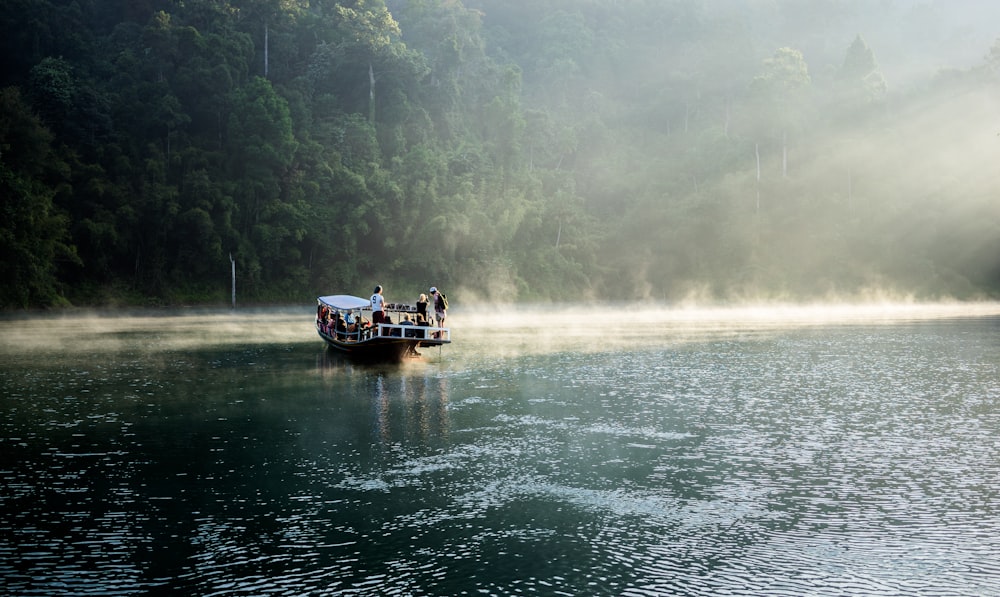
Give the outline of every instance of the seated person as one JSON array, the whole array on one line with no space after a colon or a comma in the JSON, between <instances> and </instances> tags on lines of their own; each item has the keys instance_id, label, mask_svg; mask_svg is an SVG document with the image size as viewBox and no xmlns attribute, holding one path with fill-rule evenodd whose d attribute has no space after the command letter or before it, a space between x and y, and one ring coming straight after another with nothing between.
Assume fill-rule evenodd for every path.
<instances>
[{"instance_id":1,"label":"seated person","mask_svg":"<svg viewBox=\"0 0 1000 597\"><path fill-rule=\"evenodd\" d=\"M401 330L397 328L393 328L386 330L386 335L397 336L401 336ZM383 323L389 325L393 325L392 319L387 314Z\"/></svg>"},{"instance_id":2,"label":"seated person","mask_svg":"<svg viewBox=\"0 0 1000 597\"><path fill-rule=\"evenodd\" d=\"M346 332L346 327L342 318L339 313L334 315L330 325L330 333L335 335L337 339L343 339Z\"/></svg>"},{"instance_id":3,"label":"seated person","mask_svg":"<svg viewBox=\"0 0 1000 597\"><path fill-rule=\"evenodd\" d=\"M357 322L352 312L346 312L344 319L347 326L347 331L352 334L357 332L358 326Z\"/></svg>"},{"instance_id":4,"label":"seated person","mask_svg":"<svg viewBox=\"0 0 1000 597\"><path fill-rule=\"evenodd\" d=\"M403 316L403 320L398 324L401 325L411 326L415 325L408 314ZM407 337L417 337L416 330L406 330L404 335Z\"/></svg>"}]
</instances>

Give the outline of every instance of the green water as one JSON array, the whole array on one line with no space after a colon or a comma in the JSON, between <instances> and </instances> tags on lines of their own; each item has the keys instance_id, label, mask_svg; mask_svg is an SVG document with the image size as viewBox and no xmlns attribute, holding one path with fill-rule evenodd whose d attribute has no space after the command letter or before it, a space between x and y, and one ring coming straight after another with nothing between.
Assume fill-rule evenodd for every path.
<instances>
[{"instance_id":1,"label":"green water","mask_svg":"<svg viewBox=\"0 0 1000 597\"><path fill-rule=\"evenodd\" d=\"M11 319L0 322L0 575L3 594L412 595L1000 594L1000 320L995 313L863 314L805 323L808 313L677 313L650 318L642 331L603 324L597 333L543 313L453 317L453 344L402 366L359 366L325 353L305 309L241 314L132 315L126 318Z\"/></svg>"}]
</instances>

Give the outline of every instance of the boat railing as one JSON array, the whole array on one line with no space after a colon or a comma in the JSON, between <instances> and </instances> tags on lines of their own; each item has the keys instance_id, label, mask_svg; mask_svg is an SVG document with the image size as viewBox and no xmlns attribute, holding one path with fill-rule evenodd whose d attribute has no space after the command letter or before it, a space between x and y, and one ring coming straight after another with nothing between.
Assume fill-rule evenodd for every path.
<instances>
[{"instance_id":1,"label":"boat railing","mask_svg":"<svg viewBox=\"0 0 1000 597\"><path fill-rule=\"evenodd\" d=\"M352 342L360 342L375 336L400 337L421 340L429 340L450 342L450 329L433 326L410 324L394 324L380 323L376 325L354 326L353 330L336 329L332 322L317 321L317 325L322 332L341 341Z\"/></svg>"},{"instance_id":2,"label":"boat railing","mask_svg":"<svg viewBox=\"0 0 1000 597\"><path fill-rule=\"evenodd\" d=\"M450 342L450 329L431 326L408 324L394 324L378 323L378 336L390 336L410 338L425 340L442 340Z\"/></svg>"},{"instance_id":3,"label":"boat railing","mask_svg":"<svg viewBox=\"0 0 1000 597\"><path fill-rule=\"evenodd\" d=\"M317 320L317 325L322 332L341 341L356 342L369 338L372 334L372 327L364 327L360 325L353 324L347 329L337 329L332 321L327 321Z\"/></svg>"}]
</instances>

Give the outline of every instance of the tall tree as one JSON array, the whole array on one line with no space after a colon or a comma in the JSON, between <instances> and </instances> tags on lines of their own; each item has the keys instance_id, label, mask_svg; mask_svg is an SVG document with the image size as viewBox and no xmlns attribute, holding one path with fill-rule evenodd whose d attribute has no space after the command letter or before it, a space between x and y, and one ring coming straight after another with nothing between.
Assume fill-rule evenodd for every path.
<instances>
[{"instance_id":1,"label":"tall tree","mask_svg":"<svg viewBox=\"0 0 1000 597\"><path fill-rule=\"evenodd\" d=\"M807 64L801 52L792 48L784 47L779 49L769 58L764 60L761 72L752 81L750 85L751 92L757 101L757 106L771 130L763 132L780 144L782 152L782 177L788 177L788 134L801 126L807 104L805 94L811 82Z\"/></svg>"},{"instance_id":2,"label":"tall tree","mask_svg":"<svg viewBox=\"0 0 1000 597\"><path fill-rule=\"evenodd\" d=\"M887 83L875 59L874 53L859 33L847 50L843 64L838 73L838 78L842 85L842 92L839 99L853 109L857 109L882 100L885 96L887 91Z\"/></svg>"},{"instance_id":3,"label":"tall tree","mask_svg":"<svg viewBox=\"0 0 1000 597\"><path fill-rule=\"evenodd\" d=\"M5 281L0 287L0 308L25 308L37 305L54 305L64 300L57 277L59 263L79 263L74 247L70 244L67 216L53 205L53 183L58 184L64 176L65 164L52 152L52 135L31 112L16 89L8 87L0 90L0 214L0 277Z\"/></svg>"},{"instance_id":4,"label":"tall tree","mask_svg":"<svg viewBox=\"0 0 1000 597\"><path fill-rule=\"evenodd\" d=\"M283 260L301 238L302 214L298 213L299 206L289 201L291 170L298 144L294 137L288 104L264 77L256 77L235 94L228 130L228 174L234 184L233 191L238 207L236 228L244 239L242 261L251 267L260 266L263 278L250 280L255 283L279 278Z\"/></svg>"}]
</instances>

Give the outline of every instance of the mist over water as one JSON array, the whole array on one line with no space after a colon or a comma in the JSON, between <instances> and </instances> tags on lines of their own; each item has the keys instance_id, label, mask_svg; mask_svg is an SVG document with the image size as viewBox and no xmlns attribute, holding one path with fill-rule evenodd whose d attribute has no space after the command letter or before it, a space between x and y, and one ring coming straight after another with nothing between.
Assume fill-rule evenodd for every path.
<instances>
[{"instance_id":1,"label":"mist over water","mask_svg":"<svg viewBox=\"0 0 1000 597\"><path fill-rule=\"evenodd\" d=\"M1000 431L1000 304L883 304L657 309L618 305L533 307L484 312L459 308L449 318L455 343L400 366L360 366L325 352L312 326L312 309L7 319L0 326L0 575L10 594L130 594L162 591L217 595L388 594L508 595L517 593L638 595L767 594L1000 594L997 439Z\"/></svg>"},{"instance_id":2,"label":"mist over water","mask_svg":"<svg viewBox=\"0 0 1000 597\"><path fill-rule=\"evenodd\" d=\"M998 303L928 303L882 302L877 303L755 304L710 307L692 306L664 307L643 301L634 305L629 303L576 305L560 304L464 311L448 321L455 324L456 345L448 351L448 360L460 359L467 354L478 355L484 354L510 356L558 351L604 352L626 349L632 350L703 341L711 337L730 338L792 328L808 328L820 326L865 325L877 326L911 321L930 321L959 317L990 317L1000 313Z\"/></svg>"},{"instance_id":3,"label":"mist over water","mask_svg":"<svg viewBox=\"0 0 1000 597\"><path fill-rule=\"evenodd\" d=\"M4 353L85 353L97 350L129 349L141 352L192 349L221 345L259 345L306 341L315 331L305 309L270 309L265 311L151 311L120 314L108 311L83 314L34 317L14 317L0 322L3 332L0 349Z\"/></svg>"},{"instance_id":4,"label":"mist over water","mask_svg":"<svg viewBox=\"0 0 1000 597\"><path fill-rule=\"evenodd\" d=\"M679 306L669 307L640 303L638 307L618 303L560 304L459 308L449 323L463 340L445 349L448 361L467 353L475 355L483 351L510 356L521 352L534 353L556 350L602 351L621 346L633 346L636 340L675 342L709 333L732 334L776 327L879 323L959 317L989 316L1000 312L1000 305L993 303L881 303L779 304L720 307ZM309 308L277 308L261 310L162 310L119 313L108 311L49 316L12 316L0 321L0 356L35 358L48 354L64 356L97 351L127 350L139 354L178 350L194 350L206 347L314 343L317 339Z\"/></svg>"}]
</instances>

